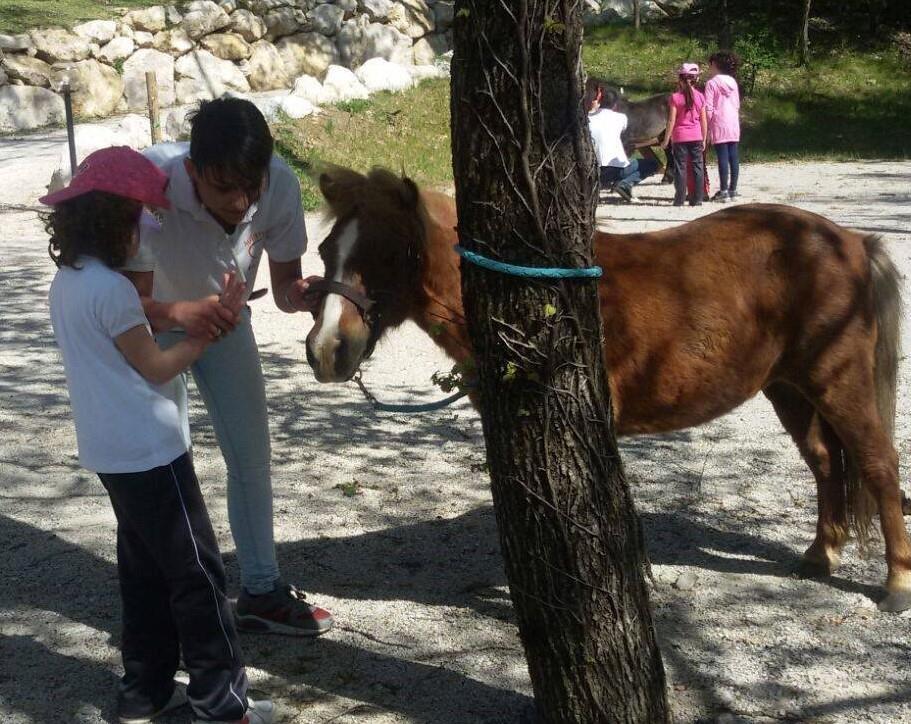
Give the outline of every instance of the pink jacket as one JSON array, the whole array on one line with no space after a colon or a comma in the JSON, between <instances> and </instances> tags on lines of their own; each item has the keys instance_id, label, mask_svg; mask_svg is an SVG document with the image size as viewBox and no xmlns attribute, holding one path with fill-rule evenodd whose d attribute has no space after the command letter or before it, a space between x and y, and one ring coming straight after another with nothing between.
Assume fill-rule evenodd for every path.
<instances>
[{"instance_id":1,"label":"pink jacket","mask_svg":"<svg viewBox=\"0 0 911 724\"><path fill-rule=\"evenodd\" d=\"M709 139L712 144L735 142L740 142L740 126L739 117L740 99L737 83L730 75L718 74L708 81L705 88L706 110L708 119Z\"/></svg>"}]
</instances>

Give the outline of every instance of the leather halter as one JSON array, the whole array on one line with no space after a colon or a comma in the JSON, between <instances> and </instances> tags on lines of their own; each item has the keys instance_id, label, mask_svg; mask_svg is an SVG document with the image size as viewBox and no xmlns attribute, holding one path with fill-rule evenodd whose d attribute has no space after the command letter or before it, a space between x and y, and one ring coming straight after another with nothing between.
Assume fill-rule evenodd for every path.
<instances>
[{"instance_id":1,"label":"leather halter","mask_svg":"<svg viewBox=\"0 0 911 724\"><path fill-rule=\"evenodd\" d=\"M360 310L362 314L366 315L371 309L375 305L375 301L363 294L353 287L344 283L328 279L320 279L310 283L306 292L313 292L318 293L323 296L330 293L334 293L344 297L350 301Z\"/></svg>"}]
</instances>

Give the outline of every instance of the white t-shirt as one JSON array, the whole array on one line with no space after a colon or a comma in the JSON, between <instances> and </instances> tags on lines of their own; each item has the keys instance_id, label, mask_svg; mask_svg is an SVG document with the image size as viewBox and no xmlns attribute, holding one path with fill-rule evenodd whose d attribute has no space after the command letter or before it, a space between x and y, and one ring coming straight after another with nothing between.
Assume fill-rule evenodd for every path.
<instances>
[{"instance_id":1,"label":"white t-shirt","mask_svg":"<svg viewBox=\"0 0 911 724\"><path fill-rule=\"evenodd\" d=\"M624 168L630 164L621 140L621 134L627 127L628 120L626 115L607 109L601 109L589 114L589 124L594 146L600 167L608 166L620 168Z\"/></svg>"},{"instance_id":2,"label":"white t-shirt","mask_svg":"<svg viewBox=\"0 0 911 724\"><path fill-rule=\"evenodd\" d=\"M80 464L88 470L103 473L125 473L140 472L167 464L187 451L191 445L187 416L180 413L183 387L177 378L163 385L152 385L133 368L115 345L114 339L122 333L147 322L136 288L124 276L91 257L80 257L77 262L82 268L60 267L51 285L49 295L52 326L62 355L76 430Z\"/></svg>"},{"instance_id":3,"label":"white t-shirt","mask_svg":"<svg viewBox=\"0 0 911 724\"><path fill-rule=\"evenodd\" d=\"M297 260L306 251L307 240L298 179L282 159L274 155L270 163L267 188L230 235L200 203L184 164L189 152L188 143L167 143L152 146L143 153L169 176L167 195L172 205L170 210L155 211L163 226L160 231L142 227L140 253L128 262L124 269L132 271L153 271L153 298L163 302L198 299L221 292L223 273L240 268L247 283L247 293L252 292L263 249L273 260L281 262Z\"/></svg>"}]
</instances>

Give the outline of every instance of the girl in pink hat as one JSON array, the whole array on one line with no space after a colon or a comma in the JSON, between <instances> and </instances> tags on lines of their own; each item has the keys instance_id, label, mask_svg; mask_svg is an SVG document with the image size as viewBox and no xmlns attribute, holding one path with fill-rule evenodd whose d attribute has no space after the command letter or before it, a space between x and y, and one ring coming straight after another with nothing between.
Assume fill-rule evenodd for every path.
<instances>
[{"instance_id":1,"label":"girl in pink hat","mask_svg":"<svg viewBox=\"0 0 911 724\"><path fill-rule=\"evenodd\" d=\"M694 179L694 191L690 201L691 206L701 205L703 199L704 181L704 155L707 133L707 121L704 95L694 86L699 76L699 65L694 63L685 63L677 70L678 79L676 91L669 98L669 118L662 146L666 149L672 141L675 177L675 206L682 206L686 197L687 177L687 159L691 162Z\"/></svg>"},{"instance_id":2,"label":"girl in pink hat","mask_svg":"<svg viewBox=\"0 0 911 724\"><path fill-rule=\"evenodd\" d=\"M190 703L200 721L264 723L272 721L272 704L247 700L247 683L230 606L226 598L223 564L191 460L188 422L180 404L177 378L210 344L209 336L188 336L167 349L160 349L152 336L136 287L118 271L139 248L139 226L158 224L143 206L167 208L167 177L150 161L128 147L100 149L86 158L67 187L40 200L54 208L48 216L49 252L58 269L49 291L52 326L63 358L81 465L97 473L111 500L117 522L118 573L122 600L122 658L124 669L118 692L118 718L122 724L146 723L165 712ZM228 273L220 301L237 312L244 297L244 286ZM181 656L191 679L188 688L173 681Z\"/></svg>"}]
</instances>

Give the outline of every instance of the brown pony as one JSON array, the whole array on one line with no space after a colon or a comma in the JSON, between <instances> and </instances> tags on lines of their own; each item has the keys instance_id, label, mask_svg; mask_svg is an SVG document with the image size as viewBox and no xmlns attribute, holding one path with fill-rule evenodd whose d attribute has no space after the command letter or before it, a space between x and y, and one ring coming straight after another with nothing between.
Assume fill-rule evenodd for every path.
<instances>
[{"instance_id":1,"label":"brown pony","mask_svg":"<svg viewBox=\"0 0 911 724\"><path fill-rule=\"evenodd\" d=\"M862 544L878 509L889 568L882 611L911 609L911 544L904 526L896 450L892 442L901 306L899 276L879 238L850 231L814 214L782 205L756 205L730 207L670 230L634 234L594 233L595 258L605 271L599 290L604 327L605 353L617 430L620 435L664 432L700 425L732 410L761 391L766 395L815 477L818 491L818 522L815 539L802 558L806 574L827 575L833 571L852 527ZM350 379L383 332L411 318L458 362L473 355L463 318L454 200L379 168L367 175L332 167L320 176L321 188L336 222L319 250L335 291L326 294L307 340L307 355L318 381L335 382ZM356 300L366 298L374 303L366 308Z\"/></svg>"}]
</instances>

